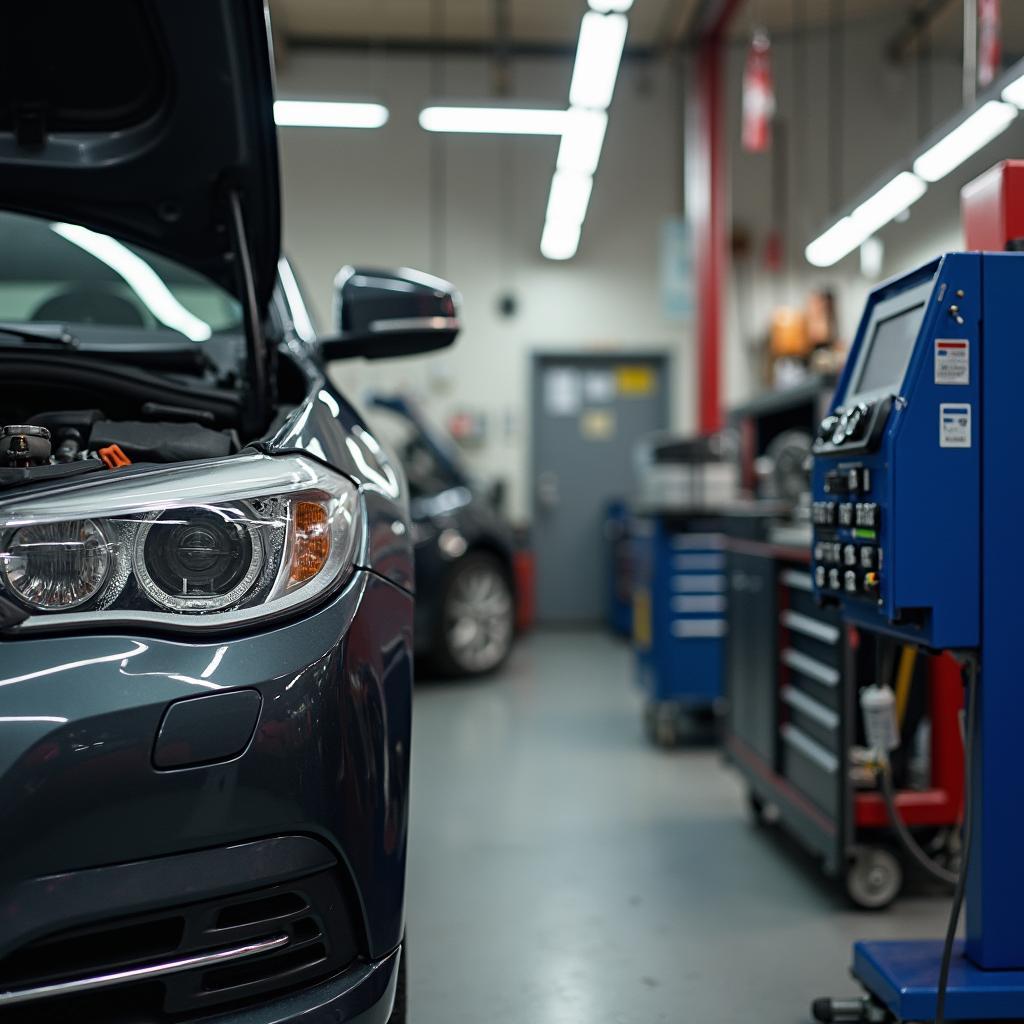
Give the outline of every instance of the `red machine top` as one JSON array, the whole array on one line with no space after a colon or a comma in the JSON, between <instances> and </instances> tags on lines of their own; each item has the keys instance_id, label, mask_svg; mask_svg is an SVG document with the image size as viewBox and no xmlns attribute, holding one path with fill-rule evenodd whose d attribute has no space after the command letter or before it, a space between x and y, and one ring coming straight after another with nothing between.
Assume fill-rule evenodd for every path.
<instances>
[{"instance_id":1,"label":"red machine top","mask_svg":"<svg viewBox=\"0 0 1024 1024\"><path fill-rule=\"evenodd\" d=\"M965 233L965 248L970 251L1004 251L1008 249L1024 249L1024 160L1007 160L998 164L964 187L961 192L962 219Z\"/></svg>"}]
</instances>

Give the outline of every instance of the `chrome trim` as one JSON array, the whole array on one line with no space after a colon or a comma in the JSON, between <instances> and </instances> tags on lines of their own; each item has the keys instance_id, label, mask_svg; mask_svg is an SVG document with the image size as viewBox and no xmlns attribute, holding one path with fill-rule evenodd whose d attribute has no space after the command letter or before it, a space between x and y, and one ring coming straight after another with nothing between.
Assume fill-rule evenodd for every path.
<instances>
[{"instance_id":1,"label":"chrome trim","mask_svg":"<svg viewBox=\"0 0 1024 1024\"><path fill-rule=\"evenodd\" d=\"M838 771L839 763L838 758L797 728L789 723L784 723L781 729L782 737L786 743L801 753L828 774L834 774Z\"/></svg>"},{"instance_id":2,"label":"chrome trim","mask_svg":"<svg viewBox=\"0 0 1024 1024\"><path fill-rule=\"evenodd\" d=\"M787 648L782 653L781 660L789 667L814 680L826 686L833 687L837 686L840 680L840 674L839 670L826 665L797 650Z\"/></svg>"},{"instance_id":3,"label":"chrome trim","mask_svg":"<svg viewBox=\"0 0 1024 1024\"><path fill-rule=\"evenodd\" d=\"M809 593L813 593L813 582L810 574L791 569L788 569L781 573L780 578L782 583L794 589L798 589Z\"/></svg>"},{"instance_id":4,"label":"chrome trim","mask_svg":"<svg viewBox=\"0 0 1024 1024\"><path fill-rule=\"evenodd\" d=\"M460 319L453 317L433 317L427 316L376 320L370 323L368 329L371 334L383 334L425 330L430 331L460 331L461 324Z\"/></svg>"},{"instance_id":5,"label":"chrome trim","mask_svg":"<svg viewBox=\"0 0 1024 1024\"><path fill-rule=\"evenodd\" d=\"M680 574L672 577L670 584L674 593L707 594L723 594L726 590L726 579L724 575L710 574L706 575L686 574Z\"/></svg>"},{"instance_id":6,"label":"chrome trim","mask_svg":"<svg viewBox=\"0 0 1024 1024\"><path fill-rule=\"evenodd\" d=\"M787 609L780 614L780 621L788 628L811 638L834 646L839 641L841 634L839 627L832 624L823 622L805 614Z\"/></svg>"},{"instance_id":7,"label":"chrome trim","mask_svg":"<svg viewBox=\"0 0 1024 1024\"><path fill-rule=\"evenodd\" d=\"M671 610L678 614L724 614L726 610L726 595L674 595L671 600Z\"/></svg>"},{"instance_id":8,"label":"chrome trim","mask_svg":"<svg viewBox=\"0 0 1024 1024\"><path fill-rule=\"evenodd\" d=\"M840 719L838 713L813 698L803 691L791 686L785 686L781 694L784 702L832 732L838 729Z\"/></svg>"},{"instance_id":9,"label":"chrome trim","mask_svg":"<svg viewBox=\"0 0 1024 1024\"><path fill-rule=\"evenodd\" d=\"M673 636L680 639L703 638L719 638L725 635L727 631L727 625L725 619L680 619L672 621L670 628Z\"/></svg>"},{"instance_id":10,"label":"chrome trim","mask_svg":"<svg viewBox=\"0 0 1024 1024\"><path fill-rule=\"evenodd\" d=\"M64 996L109 987L123 983L159 977L218 964L231 962L282 948L290 943L287 935L278 935L271 938L253 942L247 944L160 963L125 969L120 971L41 986L4 992L0 990L0 1008L12 1006L58 996Z\"/></svg>"}]
</instances>

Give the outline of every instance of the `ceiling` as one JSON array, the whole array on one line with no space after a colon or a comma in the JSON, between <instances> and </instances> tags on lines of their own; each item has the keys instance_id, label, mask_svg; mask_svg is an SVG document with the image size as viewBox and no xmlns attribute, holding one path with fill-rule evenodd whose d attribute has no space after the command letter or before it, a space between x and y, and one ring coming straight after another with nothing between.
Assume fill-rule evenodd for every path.
<instances>
[{"instance_id":1,"label":"ceiling","mask_svg":"<svg viewBox=\"0 0 1024 1024\"><path fill-rule=\"evenodd\" d=\"M573 49L586 0L269 0L278 45L361 46L374 45L462 49L496 47L500 10L504 10L507 44L514 49ZM848 22L884 17L891 19L894 11L903 12L908 26L915 10L935 10L928 39L934 50L960 53L962 25L962 0L741 0L731 32L742 39L759 23L774 34L825 27L834 15ZM670 46L684 39L697 11L707 0L636 0L630 14L630 45L635 51ZM1004 48L1011 57L1024 53L1024 3L1013 0L1003 4Z\"/></svg>"}]
</instances>

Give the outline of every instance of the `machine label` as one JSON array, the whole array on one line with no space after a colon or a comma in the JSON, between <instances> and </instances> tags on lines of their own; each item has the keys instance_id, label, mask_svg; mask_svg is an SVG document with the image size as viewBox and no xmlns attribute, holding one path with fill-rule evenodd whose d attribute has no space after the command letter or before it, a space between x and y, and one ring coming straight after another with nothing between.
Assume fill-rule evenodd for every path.
<instances>
[{"instance_id":1,"label":"machine label","mask_svg":"<svg viewBox=\"0 0 1024 1024\"><path fill-rule=\"evenodd\" d=\"M968 340L935 339L934 382L939 385L966 385L970 384L969 344Z\"/></svg>"},{"instance_id":2,"label":"machine label","mask_svg":"<svg viewBox=\"0 0 1024 1024\"><path fill-rule=\"evenodd\" d=\"M970 448L972 443L971 438L971 405L942 403L940 407L940 448Z\"/></svg>"}]
</instances>

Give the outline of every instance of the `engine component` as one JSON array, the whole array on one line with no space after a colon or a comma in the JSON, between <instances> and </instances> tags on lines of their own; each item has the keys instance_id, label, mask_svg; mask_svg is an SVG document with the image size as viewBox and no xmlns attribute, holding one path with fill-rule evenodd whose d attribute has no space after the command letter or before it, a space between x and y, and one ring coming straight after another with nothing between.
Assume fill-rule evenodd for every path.
<instances>
[{"instance_id":1,"label":"engine component","mask_svg":"<svg viewBox=\"0 0 1024 1024\"><path fill-rule=\"evenodd\" d=\"M224 457L239 451L238 437L234 432L213 430L196 423L145 422L141 421L100 421L93 424L89 439L89 447L95 451L116 446L133 462L152 462L167 463Z\"/></svg>"},{"instance_id":2,"label":"engine component","mask_svg":"<svg viewBox=\"0 0 1024 1024\"><path fill-rule=\"evenodd\" d=\"M47 463L51 457L50 431L41 426L26 424L4 426L0 432L0 459L5 465L17 468L27 468Z\"/></svg>"}]
</instances>

